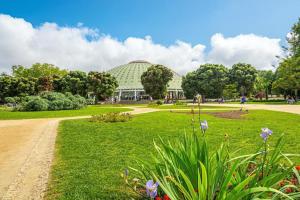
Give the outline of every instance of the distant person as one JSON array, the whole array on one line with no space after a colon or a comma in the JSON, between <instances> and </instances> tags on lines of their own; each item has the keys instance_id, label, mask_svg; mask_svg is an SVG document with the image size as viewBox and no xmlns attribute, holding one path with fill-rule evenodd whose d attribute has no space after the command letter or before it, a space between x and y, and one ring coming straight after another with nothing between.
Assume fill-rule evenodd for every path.
<instances>
[{"instance_id":1,"label":"distant person","mask_svg":"<svg viewBox=\"0 0 300 200\"><path fill-rule=\"evenodd\" d=\"M218 98L218 102L219 104L224 103L224 98L223 97L219 99Z\"/></svg>"},{"instance_id":2,"label":"distant person","mask_svg":"<svg viewBox=\"0 0 300 200\"><path fill-rule=\"evenodd\" d=\"M292 104L296 101L290 96L288 96L287 102L288 104Z\"/></svg>"},{"instance_id":3,"label":"distant person","mask_svg":"<svg viewBox=\"0 0 300 200\"><path fill-rule=\"evenodd\" d=\"M197 100L197 97L194 96L193 100L193 104L195 104Z\"/></svg>"},{"instance_id":4,"label":"distant person","mask_svg":"<svg viewBox=\"0 0 300 200\"><path fill-rule=\"evenodd\" d=\"M246 102L246 97L243 95L241 99L241 104L245 104Z\"/></svg>"}]
</instances>

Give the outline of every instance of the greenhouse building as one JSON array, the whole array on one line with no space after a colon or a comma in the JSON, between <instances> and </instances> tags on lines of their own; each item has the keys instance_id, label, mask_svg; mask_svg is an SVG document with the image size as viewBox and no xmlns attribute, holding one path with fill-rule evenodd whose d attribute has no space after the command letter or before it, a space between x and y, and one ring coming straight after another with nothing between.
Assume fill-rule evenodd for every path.
<instances>
[{"instance_id":1,"label":"greenhouse building","mask_svg":"<svg viewBox=\"0 0 300 200\"><path fill-rule=\"evenodd\" d=\"M149 100L151 97L144 92L143 86L141 82L141 76L152 64L146 61L132 61L132 62L114 68L108 71L113 76L117 79L119 86L115 94L114 98L119 101L124 100L133 100L137 101L144 100ZM169 82L167 92L168 90L168 94L166 98L168 100L180 99L183 98L183 91L181 87L182 77L173 71L173 79Z\"/></svg>"}]
</instances>

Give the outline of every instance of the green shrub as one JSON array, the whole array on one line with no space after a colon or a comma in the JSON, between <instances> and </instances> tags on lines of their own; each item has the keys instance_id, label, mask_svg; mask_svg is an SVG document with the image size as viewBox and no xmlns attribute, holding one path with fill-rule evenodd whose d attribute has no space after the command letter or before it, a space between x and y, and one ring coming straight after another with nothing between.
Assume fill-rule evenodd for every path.
<instances>
[{"instance_id":1,"label":"green shrub","mask_svg":"<svg viewBox=\"0 0 300 200\"><path fill-rule=\"evenodd\" d=\"M20 107L18 107L19 110L24 111L44 111L48 110L48 100L42 98L38 96L34 97L32 97L26 102L22 103Z\"/></svg>"},{"instance_id":2,"label":"green shrub","mask_svg":"<svg viewBox=\"0 0 300 200\"><path fill-rule=\"evenodd\" d=\"M64 99L60 99L62 100L57 100L49 101L49 105L48 110L63 110L67 109L63 106L65 105Z\"/></svg>"},{"instance_id":3,"label":"green shrub","mask_svg":"<svg viewBox=\"0 0 300 200\"><path fill-rule=\"evenodd\" d=\"M176 100L175 105L186 105L188 104L182 101Z\"/></svg>"},{"instance_id":4,"label":"green shrub","mask_svg":"<svg viewBox=\"0 0 300 200\"><path fill-rule=\"evenodd\" d=\"M90 98L86 99L87 106L88 105L94 105L95 103L95 99Z\"/></svg>"},{"instance_id":5,"label":"green shrub","mask_svg":"<svg viewBox=\"0 0 300 200\"><path fill-rule=\"evenodd\" d=\"M37 96L27 96L23 98L22 97L22 102L15 109L15 110L24 111L32 111L53 110L65 110L80 109L86 106L86 102L85 98L84 98L79 95L73 95L69 93L65 95L61 93L55 92L44 92Z\"/></svg>"},{"instance_id":6,"label":"green shrub","mask_svg":"<svg viewBox=\"0 0 300 200\"><path fill-rule=\"evenodd\" d=\"M63 100L63 106L64 110L72 110L74 106L73 107L73 103L70 99L66 98Z\"/></svg>"},{"instance_id":7,"label":"green shrub","mask_svg":"<svg viewBox=\"0 0 300 200\"><path fill-rule=\"evenodd\" d=\"M61 100L67 97L62 93L56 92L42 92L39 96L42 98L46 99L50 101Z\"/></svg>"},{"instance_id":8,"label":"green shrub","mask_svg":"<svg viewBox=\"0 0 300 200\"><path fill-rule=\"evenodd\" d=\"M7 97L4 99L5 103L9 103L12 104L16 103L16 99L13 97Z\"/></svg>"},{"instance_id":9,"label":"green shrub","mask_svg":"<svg viewBox=\"0 0 300 200\"><path fill-rule=\"evenodd\" d=\"M89 120L92 122L126 122L132 119L132 115L129 113L121 113L113 112L111 113L103 114L99 115L95 115Z\"/></svg>"},{"instance_id":10,"label":"green shrub","mask_svg":"<svg viewBox=\"0 0 300 200\"><path fill-rule=\"evenodd\" d=\"M163 105L163 101L159 100L157 100L156 103L158 105Z\"/></svg>"}]
</instances>

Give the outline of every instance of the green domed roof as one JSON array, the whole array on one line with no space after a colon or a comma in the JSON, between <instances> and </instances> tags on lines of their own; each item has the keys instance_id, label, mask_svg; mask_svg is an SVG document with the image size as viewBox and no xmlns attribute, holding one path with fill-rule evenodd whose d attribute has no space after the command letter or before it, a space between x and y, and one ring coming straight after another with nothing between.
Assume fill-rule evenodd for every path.
<instances>
[{"instance_id":1,"label":"green domed roof","mask_svg":"<svg viewBox=\"0 0 300 200\"><path fill-rule=\"evenodd\" d=\"M127 64L116 67L107 72L114 76L117 80L119 85L118 89L136 89L143 90L143 87L141 83L141 76L152 64L146 61L134 61ZM182 90L181 86L182 78L182 77L175 72L173 71L174 75L172 80L169 83L168 91L169 90Z\"/></svg>"}]
</instances>

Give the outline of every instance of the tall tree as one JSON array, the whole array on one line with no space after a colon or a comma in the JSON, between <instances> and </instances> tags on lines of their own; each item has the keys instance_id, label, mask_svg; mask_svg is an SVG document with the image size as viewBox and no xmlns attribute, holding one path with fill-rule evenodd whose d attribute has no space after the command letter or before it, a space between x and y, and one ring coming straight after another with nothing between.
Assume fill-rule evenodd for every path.
<instances>
[{"instance_id":1,"label":"tall tree","mask_svg":"<svg viewBox=\"0 0 300 200\"><path fill-rule=\"evenodd\" d=\"M144 88L145 92L155 99L158 99L163 98L166 94L169 81L171 81L173 77L173 72L169 69L166 67L162 65L151 65L147 70L147 71L142 74L141 79L142 84Z\"/></svg>"},{"instance_id":2,"label":"tall tree","mask_svg":"<svg viewBox=\"0 0 300 200\"><path fill-rule=\"evenodd\" d=\"M118 84L116 78L111 75L111 74L103 72L102 73L98 72L94 72L92 71L88 73L88 87L89 89L97 99L98 100L103 100L113 95L113 94L118 86Z\"/></svg>"},{"instance_id":3,"label":"tall tree","mask_svg":"<svg viewBox=\"0 0 300 200\"><path fill-rule=\"evenodd\" d=\"M227 76L228 71L226 67L222 65L214 64L203 64L205 65L200 65L200 66L196 71L188 73L183 79L182 86L183 90L185 94L188 98L191 98L197 94L201 94L203 96L211 98L218 98L222 96L223 94L223 90L225 86L228 81L228 77Z\"/></svg>"},{"instance_id":4,"label":"tall tree","mask_svg":"<svg viewBox=\"0 0 300 200\"><path fill-rule=\"evenodd\" d=\"M230 82L237 85L238 92L239 90L241 94L242 95L247 95L249 96L252 92L254 88L254 84L257 76L257 71L252 65L243 63L237 63L236 65L235 63L229 71L229 74Z\"/></svg>"},{"instance_id":5,"label":"tall tree","mask_svg":"<svg viewBox=\"0 0 300 200\"><path fill-rule=\"evenodd\" d=\"M38 92L48 91L52 91L53 89L53 77L51 76L42 76L38 78L37 84L37 88Z\"/></svg>"},{"instance_id":6,"label":"tall tree","mask_svg":"<svg viewBox=\"0 0 300 200\"><path fill-rule=\"evenodd\" d=\"M12 97L19 96L17 97L32 95L36 94L36 84L37 80L34 78L15 77L6 75L1 75L0 78L0 102L3 102L5 97Z\"/></svg>"},{"instance_id":7,"label":"tall tree","mask_svg":"<svg viewBox=\"0 0 300 200\"><path fill-rule=\"evenodd\" d=\"M53 84L54 90L58 92L63 92L63 93L67 92L71 92L73 95L78 94L85 97L86 96L87 96L88 85L87 84L87 75L85 72L79 71L70 71L68 74L62 77L54 77Z\"/></svg>"},{"instance_id":8,"label":"tall tree","mask_svg":"<svg viewBox=\"0 0 300 200\"><path fill-rule=\"evenodd\" d=\"M54 75L57 76L63 76L67 74L67 72L66 70L62 70L55 66L51 64L46 63L40 64L42 63L37 63L28 68L24 68L26 67L20 65L14 66L12 67L13 75L13 76L18 77L24 77L28 78L32 77L36 78L45 77L53 77Z\"/></svg>"},{"instance_id":9,"label":"tall tree","mask_svg":"<svg viewBox=\"0 0 300 200\"><path fill-rule=\"evenodd\" d=\"M293 56L282 61L276 71L276 79L272 86L276 89L284 90L283 91L287 94L294 95L297 101L298 93L299 89L300 91L300 56L297 57Z\"/></svg>"},{"instance_id":10,"label":"tall tree","mask_svg":"<svg viewBox=\"0 0 300 200\"><path fill-rule=\"evenodd\" d=\"M0 102L2 102L3 103L5 98L11 96L11 89L12 81L13 77L5 74L1 74L0 79Z\"/></svg>"},{"instance_id":11,"label":"tall tree","mask_svg":"<svg viewBox=\"0 0 300 200\"><path fill-rule=\"evenodd\" d=\"M297 23L294 24L292 28L290 33L288 35L287 40L289 44L290 47L289 50L291 53L291 55L296 57L300 56L300 18L299 18Z\"/></svg>"},{"instance_id":12,"label":"tall tree","mask_svg":"<svg viewBox=\"0 0 300 200\"><path fill-rule=\"evenodd\" d=\"M294 24L287 38L287 40L289 44L289 55L281 61L280 65L279 66L276 71L276 80L273 85L274 88L278 90L283 91L285 95L289 94L295 96L295 99L297 102L298 92L300 88L300 18L299 18L297 23Z\"/></svg>"},{"instance_id":13,"label":"tall tree","mask_svg":"<svg viewBox=\"0 0 300 200\"><path fill-rule=\"evenodd\" d=\"M259 70L258 73L255 83L254 88L257 93L260 92L264 92L266 100L268 100L268 96L272 91L272 85L275 79L275 75L273 71L269 70Z\"/></svg>"},{"instance_id":14,"label":"tall tree","mask_svg":"<svg viewBox=\"0 0 300 200\"><path fill-rule=\"evenodd\" d=\"M199 92L198 91L198 82L197 75L196 71L195 71L185 74L187 75L182 78L182 84L181 86L184 92L185 97L189 99L193 99Z\"/></svg>"}]
</instances>

